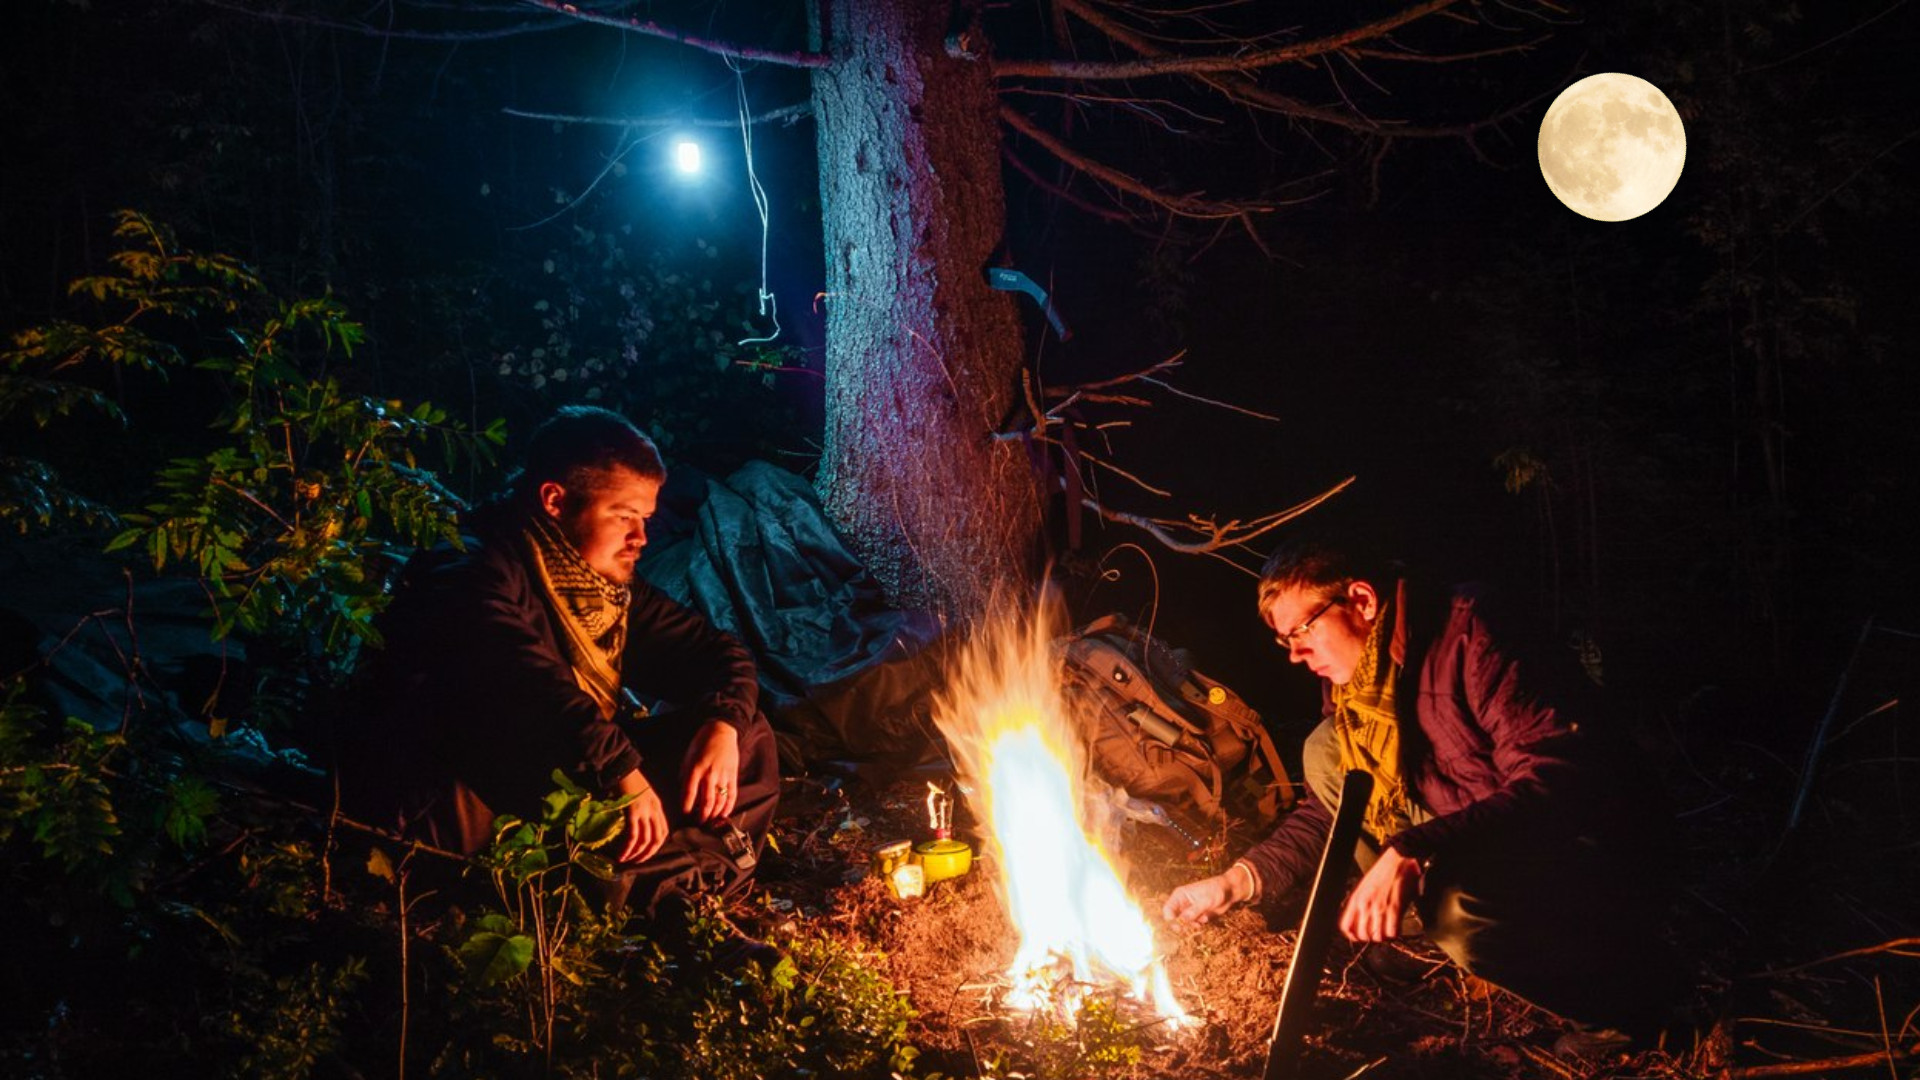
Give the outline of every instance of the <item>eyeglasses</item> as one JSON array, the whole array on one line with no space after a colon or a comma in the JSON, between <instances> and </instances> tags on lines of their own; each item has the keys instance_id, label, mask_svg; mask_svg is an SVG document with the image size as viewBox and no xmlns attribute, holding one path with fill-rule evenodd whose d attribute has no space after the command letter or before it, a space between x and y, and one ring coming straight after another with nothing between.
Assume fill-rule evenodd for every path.
<instances>
[{"instance_id":1,"label":"eyeglasses","mask_svg":"<svg viewBox=\"0 0 1920 1080\"><path fill-rule=\"evenodd\" d=\"M1324 603L1303 621L1286 633L1276 635L1277 642L1283 650L1290 651L1303 637L1312 625L1331 608L1345 602L1345 596L1337 594Z\"/></svg>"}]
</instances>

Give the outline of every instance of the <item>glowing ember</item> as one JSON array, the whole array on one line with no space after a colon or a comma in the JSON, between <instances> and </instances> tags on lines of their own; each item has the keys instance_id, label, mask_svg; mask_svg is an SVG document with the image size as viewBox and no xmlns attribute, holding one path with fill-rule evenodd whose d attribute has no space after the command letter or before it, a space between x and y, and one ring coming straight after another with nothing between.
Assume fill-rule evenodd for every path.
<instances>
[{"instance_id":1,"label":"glowing ember","mask_svg":"<svg viewBox=\"0 0 1920 1080\"><path fill-rule=\"evenodd\" d=\"M935 717L973 788L966 793L981 819L989 823L1001 857L1000 886L1021 941L1009 973L1014 985L1010 1003L1025 1008L1048 1005L1071 1012L1088 985L1102 979L1124 981L1134 996L1177 1025L1188 1017L1173 999L1164 969L1156 957L1151 927L1124 889L1110 856L1092 836L1083 817L1083 751L1070 726L1059 692L1060 679L1046 618L1015 616L991 621L963 652L935 704ZM1071 967L1071 986L1056 986L1061 966Z\"/></svg>"}]
</instances>

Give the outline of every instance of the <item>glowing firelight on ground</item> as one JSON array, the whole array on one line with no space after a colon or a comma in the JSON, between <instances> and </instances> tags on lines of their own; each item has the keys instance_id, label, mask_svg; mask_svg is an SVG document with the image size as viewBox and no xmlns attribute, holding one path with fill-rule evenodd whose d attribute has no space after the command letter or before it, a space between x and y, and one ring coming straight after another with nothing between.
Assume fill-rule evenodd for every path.
<instances>
[{"instance_id":1,"label":"glowing firelight on ground","mask_svg":"<svg viewBox=\"0 0 1920 1080\"><path fill-rule=\"evenodd\" d=\"M981 819L989 823L999 855L999 884L1021 942L1008 973L1014 985L1007 1001L1021 1008L1051 1007L1071 1014L1088 986L1117 979L1176 1027L1188 1018L1173 998L1165 970L1156 955L1152 930L1137 904L1126 893L1110 854L1092 837L1085 818L1084 753L1068 722L1046 617L1009 616L990 621L963 650L935 704L935 717L972 789L967 796ZM1071 984L1060 985L1061 968L1070 969Z\"/></svg>"}]
</instances>

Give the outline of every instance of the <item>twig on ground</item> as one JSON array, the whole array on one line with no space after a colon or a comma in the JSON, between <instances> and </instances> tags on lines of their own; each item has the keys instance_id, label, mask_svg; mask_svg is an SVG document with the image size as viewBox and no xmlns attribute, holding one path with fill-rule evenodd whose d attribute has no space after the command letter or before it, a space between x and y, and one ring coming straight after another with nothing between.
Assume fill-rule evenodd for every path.
<instances>
[{"instance_id":1,"label":"twig on ground","mask_svg":"<svg viewBox=\"0 0 1920 1080\"><path fill-rule=\"evenodd\" d=\"M1906 957L1920 957L1920 937L1904 937L1890 940L1877 945L1848 950L1825 957L1782 968L1764 969L1756 974L1763 977L1774 977L1794 973L1839 960L1882 953Z\"/></svg>"}]
</instances>

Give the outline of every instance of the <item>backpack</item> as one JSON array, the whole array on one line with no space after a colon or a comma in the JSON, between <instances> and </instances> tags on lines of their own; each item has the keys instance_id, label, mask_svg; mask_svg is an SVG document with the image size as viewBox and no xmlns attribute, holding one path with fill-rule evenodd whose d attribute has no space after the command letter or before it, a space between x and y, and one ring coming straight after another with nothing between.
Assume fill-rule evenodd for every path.
<instances>
[{"instance_id":1,"label":"backpack","mask_svg":"<svg viewBox=\"0 0 1920 1080\"><path fill-rule=\"evenodd\" d=\"M1264 828L1293 803L1293 789L1269 735L1256 712L1230 689L1192 668L1183 652L1136 628L1120 615L1106 615L1055 642L1063 660L1065 698L1083 733L1094 773L1133 797L1159 804L1192 837L1223 827L1230 812L1252 819L1255 827Z\"/></svg>"}]
</instances>

